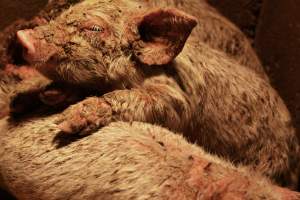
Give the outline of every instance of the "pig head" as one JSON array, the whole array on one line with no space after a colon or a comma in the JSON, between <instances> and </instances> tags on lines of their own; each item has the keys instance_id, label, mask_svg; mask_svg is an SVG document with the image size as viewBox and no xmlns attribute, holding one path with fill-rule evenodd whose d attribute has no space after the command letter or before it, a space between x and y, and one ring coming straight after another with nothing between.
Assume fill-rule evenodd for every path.
<instances>
[{"instance_id":1,"label":"pig head","mask_svg":"<svg viewBox=\"0 0 300 200\"><path fill-rule=\"evenodd\" d=\"M130 1L109 1L111 2L88 0L68 10L55 20L46 25L37 27L33 29L18 31L17 36L19 42L24 48L23 55L26 61L33 65L45 75L51 79L65 82L82 86L85 85L89 87L107 87L107 85L115 84L125 88L134 85L138 85L143 78L143 73L140 72L142 66L151 66L164 65L169 63L181 52L188 37L197 23L195 18L174 8L156 9L145 10L142 4L134 3Z\"/></svg>"}]
</instances>

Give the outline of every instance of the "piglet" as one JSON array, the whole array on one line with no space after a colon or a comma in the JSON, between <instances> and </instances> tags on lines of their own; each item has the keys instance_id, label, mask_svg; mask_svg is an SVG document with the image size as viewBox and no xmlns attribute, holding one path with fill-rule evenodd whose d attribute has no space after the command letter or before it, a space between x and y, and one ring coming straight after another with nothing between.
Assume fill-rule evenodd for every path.
<instances>
[{"instance_id":1,"label":"piglet","mask_svg":"<svg viewBox=\"0 0 300 200\"><path fill-rule=\"evenodd\" d=\"M201 146L206 150L229 160L236 164L248 165L253 169L262 173L278 183L286 186L295 187L297 183L299 152L299 146L288 110L277 93L268 82L251 70L238 64L227 57L224 53L214 50L202 42L193 43L193 38L187 39L197 23L198 19L175 8L161 8L148 6L141 1L127 0L110 1L94 0L86 0L67 10L49 24L31 29L19 31L17 36L24 49L23 58L51 80L82 89L96 91L99 97L91 97L66 109L56 123L64 134L89 134L113 121L139 121L160 125L178 132L182 132L185 137Z\"/></svg>"}]
</instances>

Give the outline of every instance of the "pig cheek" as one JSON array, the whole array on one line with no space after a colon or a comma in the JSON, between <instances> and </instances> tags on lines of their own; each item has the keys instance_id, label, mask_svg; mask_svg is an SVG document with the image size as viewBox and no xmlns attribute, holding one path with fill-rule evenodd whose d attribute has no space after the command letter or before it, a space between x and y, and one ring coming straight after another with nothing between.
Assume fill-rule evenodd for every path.
<instances>
[{"instance_id":1,"label":"pig cheek","mask_svg":"<svg viewBox=\"0 0 300 200\"><path fill-rule=\"evenodd\" d=\"M33 52L29 52L25 50L23 51L23 55L24 59L30 63L34 64L37 63L44 63L48 61L53 55L57 53L58 50L57 49L54 45L49 44L44 40L36 40L32 42L35 48L35 51Z\"/></svg>"},{"instance_id":2,"label":"pig cheek","mask_svg":"<svg viewBox=\"0 0 300 200\"><path fill-rule=\"evenodd\" d=\"M61 81L61 80L60 76L58 72L59 66L60 65L56 60L58 59L54 58L57 56L55 55L49 59L46 63L42 64L36 66L39 72L41 73L48 78L55 81Z\"/></svg>"},{"instance_id":3,"label":"pig cheek","mask_svg":"<svg viewBox=\"0 0 300 200\"><path fill-rule=\"evenodd\" d=\"M49 59L55 55L58 51L58 49L53 45L48 43L44 40L41 41L41 42L37 44L37 58L44 62L48 61Z\"/></svg>"},{"instance_id":4,"label":"pig cheek","mask_svg":"<svg viewBox=\"0 0 300 200\"><path fill-rule=\"evenodd\" d=\"M70 41L71 39L70 35L72 35L72 32L70 33L67 32L62 30L63 31L57 31L57 33L55 33L55 35L52 40L54 40L50 42L54 44L57 46L62 46Z\"/></svg>"}]
</instances>

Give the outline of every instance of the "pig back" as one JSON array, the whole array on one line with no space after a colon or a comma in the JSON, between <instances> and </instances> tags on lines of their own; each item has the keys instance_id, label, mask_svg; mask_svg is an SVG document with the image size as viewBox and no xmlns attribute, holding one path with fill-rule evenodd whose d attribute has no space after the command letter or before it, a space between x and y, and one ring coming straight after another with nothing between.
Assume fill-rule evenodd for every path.
<instances>
[{"instance_id":1,"label":"pig back","mask_svg":"<svg viewBox=\"0 0 300 200\"><path fill-rule=\"evenodd\" d=\"M249 165L269 176L276 179L278 173L290 179L297 173L299 156L299 146L291 120L290 114L281 98L268 82L260 77L254 72L246 67L238 64L230 59L223 53L212 49L206 45L188 44L178 58L174 66L179 75L184 90L190 97L196 109L192 118L191 123L192 130L188 136L192 141L196 141L207 150L215 153L220 156L225 157L237 163Z\"/></svg>"}]
</instances>

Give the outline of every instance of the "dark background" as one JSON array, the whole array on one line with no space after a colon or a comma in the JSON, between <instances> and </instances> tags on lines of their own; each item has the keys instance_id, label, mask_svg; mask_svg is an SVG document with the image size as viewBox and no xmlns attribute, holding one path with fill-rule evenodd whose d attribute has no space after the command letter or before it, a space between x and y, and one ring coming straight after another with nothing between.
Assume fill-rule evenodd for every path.
<instances>
[{"instance_id":1,"label":"dark background","mask_svg":"<svg viewBox=\"0 0 300 200\"><path fill-rule=\"evenodd\" d=\"M212 5L218 9L221 13L237 25L249 38L256 50L265 67L266 71L270 78L272 83L286 103L291 113L298 132L298 136L300 139L300 69L299 65L300 59L300 4L299 0L213 0L206 0ZM36 15L47 3L47 0L0 0L0 31L13 22L18 19L29 19ZM7 200L12 199L0 190L0 199Z\"/></svg>"},{"instance_id":2,"label":"dark background","mask_svg":"<svg viewBox=\"0 0 300 200\"><path fill-rule=\"evenodd\" d=\"M25 19L29 19L36 15L42 7L43 7L47 4L47 0L0 0L0 31L6 26L7 26L14 21L21 18Z\"/></svg>"},{"instance_id":3,"label":"dark background","mask_svg":"<svg viewBox=\"0 0 300 200\"><path fill-rule=\"evenodd\" d=\"M298 137L300 140L300 53L300 0L207 0L224 15L241 28L241 30L252 40L253 45L265 68L265 69L271 80L273 87L275 87L287 105L292 115L297 132Z\"/></svg>"}]
</instances>

